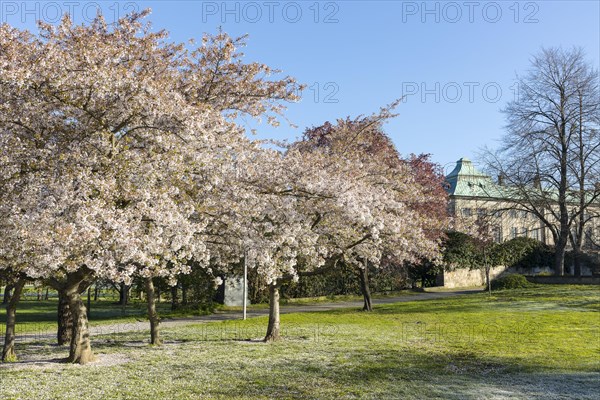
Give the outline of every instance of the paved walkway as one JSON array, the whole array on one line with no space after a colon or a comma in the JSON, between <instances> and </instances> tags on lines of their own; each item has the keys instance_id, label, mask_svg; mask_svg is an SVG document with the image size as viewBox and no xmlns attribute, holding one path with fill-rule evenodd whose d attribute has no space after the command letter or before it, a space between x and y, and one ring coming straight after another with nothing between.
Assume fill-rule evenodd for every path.
<instances>
[{"instance_id":1,"label":"paved walkway","mask_svg":"<svg viewBox=\"0 0 600 400\"><path fill-rule=\"evenodd\" d=\"M373 306L402 302L432 300L439 299L480 292L481 288L461 289L453 291L413 293L396 297L373 298ZM162 319L160 327L167 328L181 326L197 323L232 320L242 320L242 311L220 311L213 314L202 316ZM355 308L362 309L363 301L345 301L343 302L336 302L299 305L290 304L281 306L280 310L281 314L326 311L347 308ZM102 325L95 325L95 321L90 321L90 334L93 336L149 330L149 321L141 321ZM35 333L17 334L16 342L28 342L55 338L56 332L46 330ZM269 309L250 310L247 313L247 317L250 318L268 315ZM3 334L0 338L0 345L4 342Z\"/></svg>"}]
</instances>

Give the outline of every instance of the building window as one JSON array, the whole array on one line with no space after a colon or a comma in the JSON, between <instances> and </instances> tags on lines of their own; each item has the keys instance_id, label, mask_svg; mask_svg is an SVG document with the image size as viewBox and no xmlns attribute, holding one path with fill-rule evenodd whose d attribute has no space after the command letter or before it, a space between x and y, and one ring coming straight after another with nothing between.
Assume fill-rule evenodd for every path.
<instances>
[{"instance_id":1,"label":"building window","mask_svg":"<svg viewBox=\"0 0 600 400\"><path fill-rule=\"evenodd\" d=\"M463 208L462 211L463 216L467 217L471 217L472 215L472 209L470 208Z\"/></svg>"},{"instance_id":2,"label":"building window","mask_svg":"<svg viewBox=\"0 0 600 400\"><path fill-rule=\"evenodd\" d=\"M534 239L539 241L540 240L539 235L539 230L537 229L532 229L531 232L531 237Z\"/></svg>"},{"instance_id":3,"label":"building window","mask_svg":"<svg viewBox=\"0 0 600 400\"><path fill-rule=\"evenodd\" d=\"M500 227L497 226L493 228L493 233L494 241L497 243L501 243L502 241L502 231Z\"/></svg>"},{"instance_id":4,"label":"building window","mask_svg":"<svg viewBox=\"0 0 600 400\"><path fill-rule=\"evenodd\" d=\"M528 237L528 228L524 227L523 227L521 231L521 236L524 237Z\"/></svg>"},{"instance_id":5,"label":"building window","mask_svg":"<svg viewBox=\"0 0 600 400\"><path fill-rule=\"evenodd\" d=\"M482 218L486 216L486 210L482 208L478 208L477 211L478 217Z\"/></svg>"},{"instance_id":6,"label":"building window","mask_svg":"<svg viewBox=\"0 0 600 400\"><path fill-rule=\"evenodd\" d=\"M527 211L523 210L519 213L521 214L521 218L523 219L527 219L529 217L529 213Z\"/></svg>"},{"instance_id":7,"label":"building window","mask_svg":"<svg viewBox=\"0 0 600 400\"><path fill-rule=\"evenodd\" d=\"M518 228L516 227L512 227L511 230L511 236L513 239L518 237Z\"/></svg>"},{"instance_id":8,"label":"building window","mask_svg":"<svg viewBox=\"0 0 600 400\"><path fill-rule=\"evenodd\" d=\"M509 215L512 218L517 218L517 211L515 210L510 210Z\"/></svg>"}]
</instances>

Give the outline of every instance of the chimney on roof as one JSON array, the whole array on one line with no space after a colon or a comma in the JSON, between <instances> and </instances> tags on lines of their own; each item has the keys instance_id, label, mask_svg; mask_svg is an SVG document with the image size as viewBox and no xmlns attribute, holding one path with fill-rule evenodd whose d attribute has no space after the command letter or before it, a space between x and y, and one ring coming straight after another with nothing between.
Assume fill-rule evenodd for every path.
<instances>
[{"instance_id":1,"label":"chimney on roof","mask_svg":"<svg viewBox=\"0 0 600 400\"><path fill-rule=\"evenodd\" d=\"M533 183L534 188L542 190L541 189L541 180L539 174L537 174L534 176Z\"/></svg>"},{"instance_id":2,"label":"chimney on roof","mask_svg":"<svg viewBox=\"0 0 600 400\"><path fill-rule=\"evenodd\" d=\"M498 176L498 185L503 186L504 186L505 182L505 175L502 173L501 172Z\"/></svg>"}]
</instances>

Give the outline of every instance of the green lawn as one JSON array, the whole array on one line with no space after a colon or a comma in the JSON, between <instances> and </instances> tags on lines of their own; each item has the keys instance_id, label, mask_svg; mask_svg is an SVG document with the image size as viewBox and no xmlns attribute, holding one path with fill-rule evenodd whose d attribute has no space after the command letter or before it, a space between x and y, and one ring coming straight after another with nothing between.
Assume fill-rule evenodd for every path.
<instances>
[{"instance_id":1,"label":"green lawn","mask_svg":"<svg viewBox=\"0 0 600 400\"><path fill-rule=\"evenodd\" d=\"M147 333L141 332L93 338L98 361L88 366L70 365L47 361L67 356L66 350L43 341L17 347L24 362L0 366L0 398L56 399L163 398L269 398L476 399L532 398L545 399L596 399L600 388L600 289L592 286L546 286L527 289L495 292L493 298L481 293L439 300L408 302L379 306L372 314L351 310L282 315L285 339L272 345L253 340L265 334L266 318L193 325L163 330L166 345L159 348L147 346Z\"/></svg>"}]
</instances>

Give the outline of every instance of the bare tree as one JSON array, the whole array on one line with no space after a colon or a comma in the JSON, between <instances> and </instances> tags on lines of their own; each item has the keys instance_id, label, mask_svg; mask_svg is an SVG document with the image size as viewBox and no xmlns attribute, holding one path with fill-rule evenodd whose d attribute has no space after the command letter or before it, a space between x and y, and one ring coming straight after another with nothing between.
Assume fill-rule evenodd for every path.
<instances>
[{"instance_id":1,"label":"bare tree","mask_svg":"<svg viewBox=\"0 0 600 400\"><path fill-rule=\"evenodd\" d=\"M507 129L501 148L495 152L487 150L485 156L488 167L499 176L503 176L506 182L506 195L519 208L535 215L543 222L553 239L556 252L554 265L556 274L563 276L565 252L570 237L573 237L575 246L579 250L585 226L591 219L590 209L599 205L600 191L598 187L600 142L598 133L599 119L598 73L586 60L581 49L564 50L559 48L544 49L532 59L530 71L523 77L518 77L519 89L518 96L506 106Z\"/></svg>"},{"instance_id":2,"label":"bare tree","mask_svg":"<svg viewBox=\"0 0 600 400\"><path fill-rule=\"evenodd\" d=\"M600 170L600 131L598 127L600 123L599 102L600 94L598 90L598 75L591 71L590 75L584 75L582 81L577 84L577 106L579 110L579 120L575 127L575 133L576 139L569 166L576 180L576 195L579 211L575 217L574 225L570 233L570 239L574 255L574 274L578 276L582 275L581 254L585 239L589 232L586 227L590 225L593 219L600 219L600 207L588 207L588 202L597 200L599 190Z\"/></svg>"}]
</instances>

